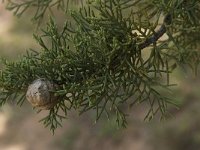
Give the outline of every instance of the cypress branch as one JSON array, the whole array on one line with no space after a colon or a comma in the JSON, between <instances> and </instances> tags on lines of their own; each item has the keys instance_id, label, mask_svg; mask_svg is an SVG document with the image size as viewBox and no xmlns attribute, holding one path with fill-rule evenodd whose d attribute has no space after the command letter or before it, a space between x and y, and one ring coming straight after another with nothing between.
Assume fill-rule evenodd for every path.
<instances>
[{"instance_id":1,"label":"cypress branch","mask_svg":"<svg viewBox=\"0 0 200 150\"><path fill-rule=\"evenodd\" d=\"M149 1L143 0L139 1L129 0L99 0L97 1L92 1L82 5L79 11L71 11L70 15L73 21L66 21L62 29L58 28L55 21L51 18L47 26L42 35L34 36L41 48L41 51L31 50L18 62L10 62L3 60L5 69L1 70L0 79L0 105L5 104L8 100L12 99L16 100L17 104L22 105L25 99L26 91L33 81L43 78L49 82L59 86L51 91L46 91L49 95L54 94L58 100L55 105L51 105L48 115L41 121L53 131L61 125L62 119L65 119L68 111L74 109L81 114L92 109L96 114L96 120L100 119L105 113L108 117L114 112L117 118L116 120L119 125L123 126L127 125L126 112L127 107L131 107L136 104L147 103L149 108L145 119L152 119L158 113L162 119L167 113L168 105L176 105L176 102L165 95L170 87L170 76L175 66L187 64L196 71L200 60L199 46L200 24L200 19L196 16L200 16L200 5L198 0L190 1L182 1L178 0L164 1L151 0ZM62 4L62 0L50 0L35 4L37 2L30 0L28 3L24 2L23 6L27 6L23 13L29 8L33 7L40 8L51 8L51 6ZM160 37L167 32L169 39L162 41L149 50L151 54L147 55L143 54L142 50L157 42ZM161 14L167 14L164 19L163 23L158 31L154 32ZM17 9L22 3L13 3L10 0L12 6L11 10ZM35 13L45 15L46 9L41 9L41 11ZM134 29L142 35L132 35ZM64 116L58 113L63 112ZM32 5L27 4L32 3Z\"/></svg>"}]
</instances>

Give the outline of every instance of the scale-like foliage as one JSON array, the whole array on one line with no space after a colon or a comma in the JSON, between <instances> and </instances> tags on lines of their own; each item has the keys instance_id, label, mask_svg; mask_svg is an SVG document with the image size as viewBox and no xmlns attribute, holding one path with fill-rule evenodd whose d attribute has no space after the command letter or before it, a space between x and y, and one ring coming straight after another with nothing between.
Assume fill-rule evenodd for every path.
<instances>
[{"instance_id":1,"label":"scale-like foliage","mask_svg":"<svg viewBox=\"0 0 200 150\"><path fill-rule=\"evenodd\" d=\"M176 105L174 101L167 97L164 93L169 90L170 84L169 77L175 66L186 64L191 66L196 72L199 61L199 53L198 49L200 20L199 22L200 10L200 2L197 0L188 1L182 0L122 0L93 0L83 4L79 11L69 11L73 20L70 22L67 20L62 30L59 30L52 18L48 24L42 35L34 37L42 48L40 52L33 50L28 51L26 56L17 62L10 62L4 61L5 66L1 73L0 82L1 92L0 96L2 105L9 99L15 98L18 104L22 105L25 99L25 95L28 85L34 80L38 78L45 78L53 82L60 87L53 92L59 97L59 101L57 105L49 111L49 115L41 120L45 125L50 127L54 131L61 123L62 119L66 117L68 110L74 109L80 112L80 114L90 110L96 110L96 120L98 120L104 112L108 117L114 111L116 115L118 124L126 126L126 109L131 106L145 102L150 105L145 119L152 119L158 111L161 117L166 116L168 104L172 104ZM9 1L8 8L15 11L15 13L20 15L31 6L38 7L34 17L36 20L45 13L46 9L56 4L60 7L64 7L64 1L58 0L55 1L51 0L39 1L24 1L20 3ZM160 37L165 33L169 36L160 42ZM63 112L64 116L58 114Z\"/></svg>"}]
</instances>

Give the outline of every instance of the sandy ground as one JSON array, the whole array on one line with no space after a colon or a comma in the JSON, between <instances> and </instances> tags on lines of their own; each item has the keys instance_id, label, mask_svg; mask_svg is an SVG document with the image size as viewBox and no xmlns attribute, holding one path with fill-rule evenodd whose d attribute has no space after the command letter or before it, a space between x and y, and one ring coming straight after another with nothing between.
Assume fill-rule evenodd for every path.
<instances>
[{"instance_id":1,"label":"sandy ground","mask_svg":"<svg viewBox=\"0 0 200 150\"><path fill-rule=\"evenodd\" d=\"M2 110L0 114L0 150L95 150L93 149L100 150L125 150L123 149L130 150L146 150L148 143L149 131L145 129L143 125L137 121L130 124L133 125L125 129L118 130L115 126L110 125L107 121L100 121L99 124L94 125L92 120L89 114L84 115L80 117L74 113L69 114L70 119L63 121L63 127L56 130L54 137L51 133L47 128L44 128L42 124L37 121L44 117L45 113L41 113L37 114L33 112L29 106L19 108L16 106L12 106L6 105ZM147 150L151 150L149 147Z\"/></svg>"}]
</instances>

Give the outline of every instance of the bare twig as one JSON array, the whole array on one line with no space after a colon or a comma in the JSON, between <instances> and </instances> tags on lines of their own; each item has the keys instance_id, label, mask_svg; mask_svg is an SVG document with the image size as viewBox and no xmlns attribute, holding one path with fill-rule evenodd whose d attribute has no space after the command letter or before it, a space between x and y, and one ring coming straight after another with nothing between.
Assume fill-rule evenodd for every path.
<instances>
[{"instance_id":1,"label":"bare twig","mask_svg":"<svg viewBox=\"0 0 200 150\"><path fill-rule=\"evenodd\" d=\"M148 38L142 43L138 46L140 48L138 49L143 49L154 43L162 36L163 36L163 35L166 31L166 25L170 25L172 20L172 18L171 14L169 14L165 16L163 23L157 32L155 32L152 36Z\"/></svg>"}]
</instances>

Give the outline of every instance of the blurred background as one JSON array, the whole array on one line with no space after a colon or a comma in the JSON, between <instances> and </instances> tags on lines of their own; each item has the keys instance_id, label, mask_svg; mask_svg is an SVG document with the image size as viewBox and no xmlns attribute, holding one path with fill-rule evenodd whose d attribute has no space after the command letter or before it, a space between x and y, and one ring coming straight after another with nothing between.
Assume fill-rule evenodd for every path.
<instances>
[{"instance_id":1,"label":"blurred background","mask_svg":"<svg viewBox=\"0 0 200 150\"><path fill-rule=\"evenodd\" d=\"M180 71L178 68L173 75L172 81L178 85L173 90L175 99L180 103L180 109L170 108L172 116L161 122L157 119L147 122L143 120L146 112L147 106L143 105L134 107L129 110L128 125L126 129L119 129L115 121L115 117L111 117L109 122L106 118L102 118L97 124L94 124L94 112L89 112L79 117L77 112L69 112L68 119L63 122L63 127L56 130L55 135L52 136L51 132L40 123L38 121L44 117L47 112L44 111L38 114L34 111L30 105L26 101L22 108L11 102L0 109L0 150L200 150L200 144L200 81L198 76L196 77L192 74L190 70ZM39 33L39 30L35 30L35 25L30 20L31 16L27 14L21 18L14 17L11 12L5 10L5 6L0 3L0 58L6 58L11 61L20 59L20 56L24 54L28 48L32 48L37 49L38 47L32 36L33 33ZM58 22L63 22L62 17L59 18Z\"/></svg>"}]
</instances>

